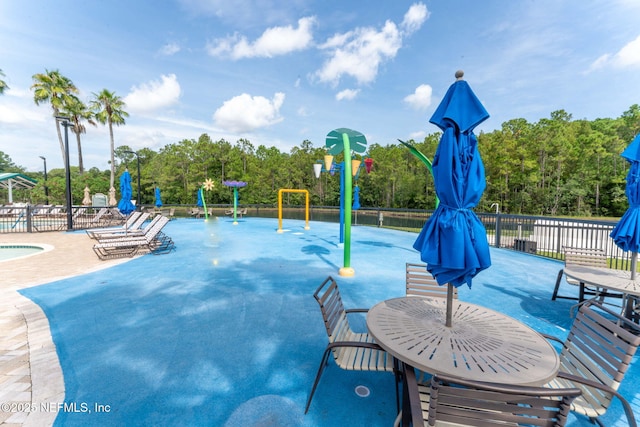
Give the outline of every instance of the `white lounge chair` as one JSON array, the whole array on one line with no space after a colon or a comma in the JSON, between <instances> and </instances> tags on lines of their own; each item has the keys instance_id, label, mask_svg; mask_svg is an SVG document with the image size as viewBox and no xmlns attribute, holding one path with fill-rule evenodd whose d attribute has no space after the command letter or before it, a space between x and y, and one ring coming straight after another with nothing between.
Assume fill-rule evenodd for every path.
<instances>
[{"instance_id":1,"label":"white lounge chair","mask_svg":"<svg viewBox=\"0 0 640 427\"><path fill-rule=\"evenodd\" d=\"M139 227L136 229L129 230L126 232L122 231L111 233L104 233L98 234L95 238L99 243L110 242L121 240L130 240L136 238L144 238L145 235L150 232L157 223L162 219L161 215L156 216L143 227Z\"/></svg>"},{"instance_id":2,"label":"white lounge chair","mask_svg":"<svg viewBox=\"0 0 640 427\"><path fill-rule=\"evenodd\" d=\"M158 216L154 224L146 229L146 231L143 235L103 240L93 246L93 250L101 260L126 257L132 257L141 252L151 252L156 254L169 252L175 248L174 243L171 238L162 233L162 230L169 221L168 217Z\"/></svg>"},{"instance_id":3,"label":"white lounge chair","mask_svg":"<svg viewBox=\"0 0 640 427\"><path fill-rule=\"evenodd\" d=\"M101 235L105 235L117 233L125 233L129 231L139 230L142 225L149 217L149 213L132 212L128 218L124 225L116 227L105 227L97 228L86 230L86 232L90 238L96 239L100 238Z\"/></svg>"}]
</instances>

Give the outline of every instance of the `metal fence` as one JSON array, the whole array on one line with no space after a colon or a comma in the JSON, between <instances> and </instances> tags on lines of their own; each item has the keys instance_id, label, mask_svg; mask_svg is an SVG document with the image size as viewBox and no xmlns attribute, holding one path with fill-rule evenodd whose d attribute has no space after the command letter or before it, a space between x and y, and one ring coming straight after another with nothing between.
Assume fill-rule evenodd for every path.
<instances>
[{"instance_id":1,"label":"metal fence","mask_svg":"<svg viewBox=\"0 0 640 427\"><path fill-rule=\"evenodd\" d=\"M538 216L512 215L489 213L476 213L487 230L487 237L491 246L505 248L555 259L563 259L563 247L596 248L606 252L611 268L622 269L629 269L631 253L622 251L609 236L616 223L612 221L583 220ZM74 206L70 214L63 206L12 206L0 206L0 233L16 233L67 230L70 220L74 229L87 229L123 223L124 219L115 208ZM434 211L402 209L362 208L352 212L352 225L360 225L389 227L412 230L420 230ZM312 206L309 213L311 221L339 222L339 208L330 206ZM242 207L247 209L245 216L277 218L278 214L277 206L271 205L248 205ZM305 219L304 206L291 206L283 208L283 219ZM175 217L190 217L191 205L171 205L163 207L175 209ZM207 207L213 216L228 216L229 205L213 205Z\"/></svg>"}]
</instances>

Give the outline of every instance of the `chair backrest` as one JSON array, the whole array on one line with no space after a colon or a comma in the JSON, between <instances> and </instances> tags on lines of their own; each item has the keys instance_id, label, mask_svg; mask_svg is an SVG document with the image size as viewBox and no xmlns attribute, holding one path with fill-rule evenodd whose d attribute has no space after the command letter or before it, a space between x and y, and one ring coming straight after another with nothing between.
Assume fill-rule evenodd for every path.
<instances>
[{"instance_id":1,"label":"chair backrest","mask_svg":"<svg viewBox=\"0 0 640 427\"><path fill-rule=\"evenodd\" d=\"M610 387L617 391L627 371L640 343L640 327L595 301L591 301L582 305L575 318L560 355L560 370ZM606 409L613 397L610 393L604 393L598 390L576 384L582 389L585 400L595 406L600 405Z\"/></svg>"},{"instance_id":2,"label":"chair backrest","mask_svg":"<svg viewBox=\"0 0 640 427\"><path fill-rule=\"evenodd\" d=\"M100 222L103 216L105 216L109 211L109 209L105 207L103 207L98 211L92 219L91 222L92 223ZM55 210L55 208L53 208L51 212L53 213Z\"/></svg>"},{"instance_id":3,"label":"chair backrest","mask_svg":"<svg viewBox=\"0 0 640 427\"><path fill-rule=\"evenodd\" d=\"M153 219L151 224L145 229L144 236L147 242L152 242L158 235L167 223L169 222L169 218L159 215Z\"/></svg>"},{"instance_id":4,"label":"chair backrest","mask_svg":"<svg viewBox=\"0 0 640 427\"><path fill-rule=\"evenodd\" d=\"M602 249L567 247L563 247L563 250L565 258L565 266L574 265L596 267L608 267L606 254Z\"/></svg>"},{"instance_id":5,"label":"chair backrest","mask_svg":"<svg viewBox=\"0 0 640 427\"><path fill-rule=\"evenodd\" d=\"M124 224L124 227L129 228L135 223L141 215L143 213L136 211L134 211L129 214Z\"/></svg>"},{"instance_id":6,"label":"chair backrest","mask_svg":"<svg viewBox=\"0 0 640 427\"><path fill-rule=\"evenodd\" d=\"M348 322L347 315L338 288L336 281L329 275L323 282L314 293L314 297L320 306L321 312L323 317L326 330L330 342L348 340L352 332Z\"/></svg>"},{"instance_id":7,"label":"chair backrest","mask_svg":"<svg viewBox=\"0 0 640 427\"><path fill-rule=\"evenodd\" d=\"M551 389L544 387L532 387L469 381L443 375L434 375L431 380L427 425L432 426L436 425L436 421L455 423L467 426L494 426L517 425L556 427L565 426L572 401L582 393L578 388Z\"/></svg>"},{"instance_id":8,"label":"chair backrest","mask_svg":"<svg viewBox=\"0 0 640 427\"><path fill-rule=\"evenodd\" d=\"M434 277L427 269L427 264L411 263L406 263L406 295L409 296L434 297L442 297L446 298L447 294L447 286L440 286ZM458 298L457 288L453 287L453 297Z\"/></svg>"},{"instance_id":9,"label":"chair backrest","mask_svg":"<svg viewBox=\"0 0 640 427\"><path fill-rule=\"evenodd\" d=\"M147 220L150 215L148 212L138 212L138 214L134 222L130 223L129 228L134 230L139 229L142 227L142 226Z\"/></svg>"},{"instance_id":10,"label":"chair backrest","mask_svg":"<svg viewBox=\"0 0 640 427\"><path fill-rule=\"evenodd\" d=\"M108 198L105 194L101 193L97 193L92 196L92 206L97 207L104 207L108 206Z\"/></svg>"}]
</instances>

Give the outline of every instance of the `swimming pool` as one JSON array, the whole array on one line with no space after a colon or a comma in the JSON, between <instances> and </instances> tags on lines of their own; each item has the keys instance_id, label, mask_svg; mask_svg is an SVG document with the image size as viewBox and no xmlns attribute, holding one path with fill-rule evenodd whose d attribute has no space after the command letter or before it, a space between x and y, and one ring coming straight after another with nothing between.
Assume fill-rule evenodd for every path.
<instances>
[{"instance_id":1,"label":"swimming pool","mask_svg":"<svg viewBox=\"0 0 640 427\"><path fill-rule=\"evenodd\" d=\"M188 219L171 221L164 230L176 243L176 251L168 255L147 255L104 270L19 291L42 307L47 316L64 375L66 402L110 409L102 412L60 412L55 425L183 425L244 426L260 425L321 427L338 425L391 426L396 415L393 375L379 373L342 371L331 360L322 377L307 416L302 413L327 341L320 312L312 293L329 274L337 279L346 307L369 307L384 299L404 295L405 262L419 262L419 254L412 248L416 233L353 226L351 264L356 274L348 279L337 275L344 256L338 241L339 227L334 223L310 222L310 230L304 230L304 221L284 220L284 233L278 235L276 219L245 218L235 227L232 219L223 218L207 221ZM481 304L521 320L537 330L564 338L571 324L570 310L573 301L549 301L561 263L522 253L491 248L493 266L477 275L472 288L459 288L460 300ZM634 362L620 389L636 410L640 412L640 394L635 387L640 378L640 363ZM619 404L615 402L603 421L610 427L621 427L625 425ZM569 427L591 426L587 420L571 416ZM364 318L355 318L353 327L365 327Z\"/></svg>"},{"instance_id":2,"label":"swimming pool","mask_svg":"<svg viewBox=\"0 0 640 427\"><path fill-rule=\"evenodd\" d=\"M14 244L0 244L0 262L11 260L13 259L22 258L42 253L47 250L51 250L50 249L49 245L36 245Z\"/></svg>"}]
</instances>

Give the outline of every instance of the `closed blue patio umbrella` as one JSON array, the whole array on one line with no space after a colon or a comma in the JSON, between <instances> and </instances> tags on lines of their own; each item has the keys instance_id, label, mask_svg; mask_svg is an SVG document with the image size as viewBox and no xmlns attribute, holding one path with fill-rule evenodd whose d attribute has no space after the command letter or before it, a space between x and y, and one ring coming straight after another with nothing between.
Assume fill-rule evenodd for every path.
<instances>
[{"instance_id":1,"label":"closed blue patio umbrella","mask_svg":"<svg viewBox=\"0 0 640 427\"><path fill-rule=\"evenodd\" d=\"M127 215L132 212L136 209L135 205L131 201L132 193L131 178L130 174L127 169L121 176L120 179L120 185L121 199L118 203L118 208L123 215Z\"/></svg>"},{"instance_id":2,"label":"closed blue patio umbrella","mask_svg":"<svg viewBox=\"0 0 640 427\"><path fill-rule=\"evenodd\" d=\"M625 212L610 234L610 236L621 249L632 252L631 274L631 278L635 279L637 266L637 254L640 248L640 133L620 155L630 162L630 168L625 181L627 181L625 190L629 203L629 207Z\"/></svg>"},{"instance_id":3,"label":"closed blue patio umbrella","mask_svg":"<svg viewBox=\"0 0 640 427\"><path fill-rule=\"evenodd\" d=\"M163 203L162 202L160 188L156 186L155 189L155 206L158 208L162 207Z\"/></svg>"},{"instance_id":4,"label":"closed blue patio umbrella","mask_svg":"<svg viewBox=\"0 0 640 427\"><path fill-rule=\"evenodd\" d=\"M203 207L202 190L200 187L197 191L197 206L199 207Z\"/></svg>"},{"instance_id":5,"label":"closed blue patio umbrella","mask_svg":"<svg viewBox=\"0 0 640 427\"><path fill-rule=\"evenodd\" d=\"M457 80L448 90L444 98L429 121L439 127L443 131L432 165L436 193L440 202L434 213L425 224L413 247L421 253L421 258L440 285L449 284L448 294L446 326L451 326L452 286L458 287L465 283L470 287L474 276L491 265L490 253L484 226L472 210L478 203L486 186L484 166L477 147L477 139L473 132L474 128L490 116L475 95L466 81L462 80L463 72L456 72Z\"/></svg>"}]
</instances>

